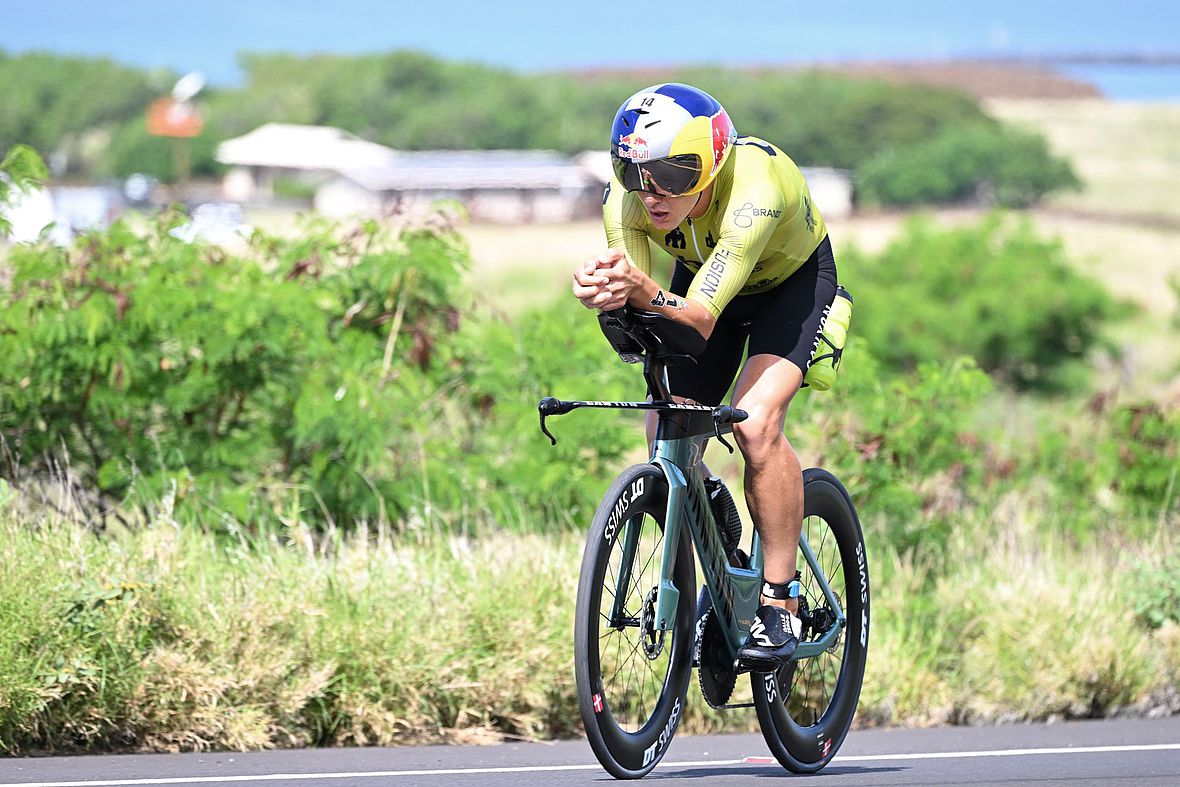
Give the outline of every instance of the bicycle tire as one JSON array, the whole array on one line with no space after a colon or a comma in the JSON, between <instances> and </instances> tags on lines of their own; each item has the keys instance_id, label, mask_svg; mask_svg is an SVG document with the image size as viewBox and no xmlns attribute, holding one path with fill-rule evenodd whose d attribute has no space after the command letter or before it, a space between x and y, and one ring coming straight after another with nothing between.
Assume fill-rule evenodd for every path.
<instances>
[{"instance_id":1,"label":"bicycle tire","mask_svg":"<svg viewBox=\"0 0 1180 787\"><path fill-rule=\"evenodd\" d=\"M868 567L863 535L853 503L841 483L826 470L810 469L804 472L804 532L846 616L846 627L834 647L814 657L790 662L777 672L751 675L753 698L762 733L775 758L786 768L795 773L815 773L827 765L840 747L852 723L857 708L867 657L870 607ZM811 610L826 606L819 585L800 551L798 563L804 588L803 598ZM804 640L816 634L805 629Z\"/></svg>"},{"instance_id":2,"label":"bicycle tire","mask_svg":"<svg viewBox=\"0 0 1180 787\"><path fill-rule=\"evenodd\" d=\"M582 561L575 613L575 675L579 708L589 744L603 767L616 779L638 778L650 772L664 755L683 713L690 678L694 631L695 575L689 534L682 531L672 578L680 594L671 631L665 632L656 658L648 654L658 636L649 619L660 570L668 484L661 469L653 464L631 466L609 488L592 521ZM623 537L626 522L638 518L640 524L638 547L632 557L632 570L622 603L627 626L609 626L624 555ZM649 709L647 693L653 694Z\"/></svg>"}]
</instances>

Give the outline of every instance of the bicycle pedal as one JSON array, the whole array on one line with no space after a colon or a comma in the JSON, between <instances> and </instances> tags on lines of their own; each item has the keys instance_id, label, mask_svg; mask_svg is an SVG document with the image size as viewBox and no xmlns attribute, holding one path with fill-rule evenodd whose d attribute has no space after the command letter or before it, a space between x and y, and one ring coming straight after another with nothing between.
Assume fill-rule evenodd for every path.
<instances>
[{"instance_id":1,"label":"bicycle pedal","mask_svg":"<svg viewBox=\"0 0 1180 787\"><path fill-rule=\"evenodd\" d=\"M735 674L740 675L749 673L756 674L771 674L776 672L790 662L779 663L777 660L757 661L750 663L742 663L741 660L734 660L734 666Z\"/></svg>"}]
</instances>

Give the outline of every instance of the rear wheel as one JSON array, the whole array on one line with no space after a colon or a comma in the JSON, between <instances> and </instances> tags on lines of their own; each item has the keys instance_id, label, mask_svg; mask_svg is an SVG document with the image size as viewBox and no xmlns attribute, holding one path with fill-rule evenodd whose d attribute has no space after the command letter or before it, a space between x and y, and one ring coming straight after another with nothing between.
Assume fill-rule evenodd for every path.
<instances>
[{"instance_id":1,"label":"rear wheel","mask_svg":"<svg viewBox=\"0 0 1180 787\"><path fill-rule=\"evenodd\" d=\"M649 772L662 758L681 718L690 677L694 626L695 579L689 539L685 533L677 546L673 580L680 594L673 621L665 630L656 619L656 605L664 543L664 524L669 484L657 465L635 465L619 476L608 491L593 519L582 563L575 615L575 673L580 711L590 746L605 769L617 778L638 778Z\"/></svg>"},{"instance_id":2,"label":"rear wheel","mask_svg":"<svg viewBox=\"0 0 1180 787\"><path fill-rule=\"evenodd\" d=\"M803 532L847 619L843 630L831 648L813 657L790 662L776 673L752 674L753 697L762 732L773 754L785 768L797 773L813 773L826 766L843 742L856 711L866 663L869 626L869 583L864 541L857 515L846 490L834 476L824 470L810 469L804 472L804 515ZM800 617L805 625L801 642L816 640L838 623L833 609L825 598L818 580L800 551L798 558L803 594L800 603Z\"/></svg>"}]
</instances>

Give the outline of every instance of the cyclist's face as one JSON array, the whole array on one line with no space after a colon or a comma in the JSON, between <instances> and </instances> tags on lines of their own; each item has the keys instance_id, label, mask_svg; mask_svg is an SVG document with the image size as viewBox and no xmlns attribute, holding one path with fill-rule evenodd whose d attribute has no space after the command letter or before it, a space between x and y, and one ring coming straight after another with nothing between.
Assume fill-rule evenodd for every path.
<instances>
[{"instance_id":1,"label":"cyclist's face","mask_svg":"<svg viewBox=\"0 0 1180 787\"><path fill-rule=\"evenodd\" d=\"M661 230L672 230L685 220L696 205L700 196L696 194L681 196L674 196L655 186L655 191L644 191L638 192L645 208L654 226Z\"/></svg>"}]
</instances>

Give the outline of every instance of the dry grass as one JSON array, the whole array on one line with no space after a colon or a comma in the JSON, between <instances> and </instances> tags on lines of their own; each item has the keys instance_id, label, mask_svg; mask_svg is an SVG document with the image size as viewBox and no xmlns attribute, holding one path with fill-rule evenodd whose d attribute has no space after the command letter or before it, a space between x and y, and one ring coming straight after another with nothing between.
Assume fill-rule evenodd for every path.
<instances>
[{"instance_id":1,"label":"dry grass","mask_svg":"<svg viewBox=\"0 0 1180 787\"><path fill-rule=\"evenodd\" d=\"M1170 623L1148 634L1132 613L1140 588L1132 581L1140 567L1157 562L1176 546L1166 533L1153 545L1121 543L1117 538L1080 547L1055 531L1052 512L1039 513L1038 501L1027 491L1007 494L976 526L964 521L958 529L958 543L951 548L956 564L935 575L928 568L892 554L877 555L873 568L878 574L870 664L861 701L865 721L913 724L984 723L1038 719L1100 717L1125 708L1147 714L1180 712L1175 691L1177 670L1176 627ZM1093 593L1094 577L1122 578L1101 595Z\"/></svg>"},{"instance_id":2,"label":"dry grass","mask_svg":"<svg viewBox=\"0 0 1180 787\"><path fill-rule=\"evenodd\" d=\"M1180 221L1180 203L1175 198L1176 184L1180 182L1180 103L1111 102L1094 99L1069 101L1037 101L995 100L987 103L988 110L1001 119L1030 128L1045 135L1054 151L1070 159L1086 187L1081 193L1059 195L1051 201L1051 205L1097 212L1114 218L1123 214L1138 214Z\"/></svg>"}]
</instances>

